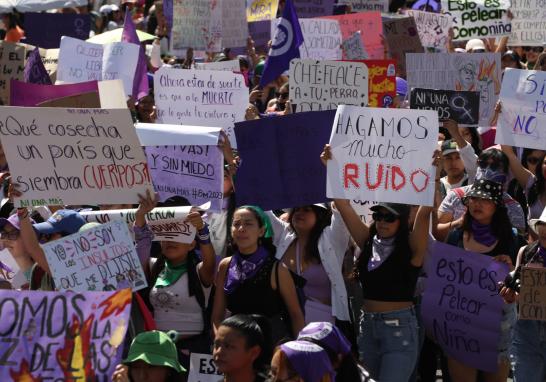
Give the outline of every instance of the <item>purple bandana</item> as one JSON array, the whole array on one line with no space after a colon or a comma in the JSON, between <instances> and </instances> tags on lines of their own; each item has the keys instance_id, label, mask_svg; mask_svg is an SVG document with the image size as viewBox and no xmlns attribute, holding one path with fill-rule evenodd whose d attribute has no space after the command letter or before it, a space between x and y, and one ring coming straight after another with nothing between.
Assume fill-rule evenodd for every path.
<instances>
[{"instance_id":1,"label":"purple bandana","mask_svg":"<svg viewBox=\"0 0 546 382\"><path fill-rule=\"evenodd\" d=\"M472 219L471 222L471 227L474 240L479 243L486 246L490 246L494 244L497 240L497 239L493 234L491 230L491 225L483 225Z\"/></svg>"},{"instance_id":2,"label":"purple bandana","mask_svg":"<svg viewBox=\"0 0 546 382\"><path fill-rule=\"evenodd\" d=\"M305 382L320 382L325 375L329 374L333 382L336 374L329 357L325 350L319 346L307 341L290 341L281 345L281 349L288 359L288 361L292 367Z\"/></svg>"},{"instance_id":3,"label":"purple bandana","mask_svg":"<svg viewBox=\"0 0 546 382\"><path fill-rule=\"evenodd\" d=\"M347 355L351 350L351 344L339 329L329 322L312 322L305 326L298 334L298 340L303 341L308 340L321 346L328 348L337 354Z\"/></svg>"},{"instance_id":4,"label":"purple bandana","mask_svg":"<svg viewBox=\"0 0 546 382\"><path fill-rule=\"evenodd\" d=\"M390 257L394 250L394 241L395 237L385 239L379 238L376 234L373 239L372 248L372 255L369 260L368 265L368 271L372 271L376 269L385 261Z\"/></svg>"},{"instance_id":5,"label":"purple bandana","mask_svg":"<svg viewBox=\"0 0 546 382\"><path fill-rule=\"evenodd\" d=\"M270 255L266 249L260 246L256 252L250 255L241 255L238 251L233 255L230 262L224 287L226 294L231 294L245 281L255 276L265 263Z\"/></svg>"}]
</instances>

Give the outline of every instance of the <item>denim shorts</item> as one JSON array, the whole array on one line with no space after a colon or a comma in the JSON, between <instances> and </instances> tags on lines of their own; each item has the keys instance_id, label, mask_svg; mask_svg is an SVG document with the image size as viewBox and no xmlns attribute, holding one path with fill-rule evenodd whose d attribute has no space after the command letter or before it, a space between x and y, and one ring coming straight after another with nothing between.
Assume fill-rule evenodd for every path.
<instances>
[{"instance_id":1,"label":"denim shorts","mask_svg":"<svg viewBox=\"0 0 546 382\"><path fill-rule=\"evenodd\" d=\"M373 378L382 382L407 382L411 376L418 358L419 345L418 322L415 307L405 309L379 313L369 313L362 311L358 343L361 360Z\"/></svg>"},{"instance_id":2,"label":"denim shorts","mask_svg":"<svg viewBox=\"0 0 546 382\"><path fill-rule=\"evenodd\" d=\"M533 320L518 320L514 326L512 347L510 356L512 365L514 372L514 382L544 382L546 379L546 322Z\"/></svg>"}]
</instances>

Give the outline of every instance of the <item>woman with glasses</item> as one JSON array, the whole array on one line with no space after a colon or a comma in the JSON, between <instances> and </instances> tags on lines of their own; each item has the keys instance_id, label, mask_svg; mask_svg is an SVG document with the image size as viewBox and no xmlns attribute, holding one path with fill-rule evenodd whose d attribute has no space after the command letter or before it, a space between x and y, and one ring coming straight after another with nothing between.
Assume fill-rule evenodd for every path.
<instances>
[{"instance_id":1,"label":"woman with glasses","mask_svg":"<svg viewBox=\"0 0 546 382\"><path fill-rule=\"evenodd\" d=\"M353 239L362 252L356 263L354 275L361 283L364 300L360 325L359 348L361 360L373 379L381 381L408 381L413 372L419 353L417 318L413 300L417 279L425 258L429 239L429 221L433 207L420 206L416 214L413 229L410 233L409 223L410 205L394 203L380 203L372 208L374 221L369 226L362 222L348 200L335 199L335 203ZM326 145L321 157L325 162L333 157L330 147ZM436 169L436 192L439 192L439 183L440 169ZM439 167L441 156L437 150L434 162L435 166Z\"/></svg>"},{"instance_id":2,"label":"woman with glasses","mask_svg":"<svg viewBox=\"0 0 546 382\"><path fill-rule=\"evenodd\" d=\"M289 83L284 83L275 94L276 98L271 100L266 111L267 114L286 114L291 113L290 107L291 103L289 101Z\"/></svg>"},{"instance_id":3,"label":"woman with glasses","mask_svg":"<svg viewBox=\"0 0 546 382\"><path fill-rule=\"evenodd\" d=\"M13 214L8 219L0 218L0 240L3 248L8 250L20 269L28 280L30 280L30 273L33 266L34 262L30 254L26 252L20 233L20 224L17 214ZM31 223L35 223L34 222L31 218Z\"/></svg>"},{"instance_id":4,"label":"woman with glasses","mask_svg":"<svg viewBox=\"0 0 546 382\"><path fill-rule=\"evenodd\" d=\"M534 70L539 56L543 51L543 47L537 46L526 46L522 48L526 58L526 69L529 70Z\"/></svg>"}]
</instances>

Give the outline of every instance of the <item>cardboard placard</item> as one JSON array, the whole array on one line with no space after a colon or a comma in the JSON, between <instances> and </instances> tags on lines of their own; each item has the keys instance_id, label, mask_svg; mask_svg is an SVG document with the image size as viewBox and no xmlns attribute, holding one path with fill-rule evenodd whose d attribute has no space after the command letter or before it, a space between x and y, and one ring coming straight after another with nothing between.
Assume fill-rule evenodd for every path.
<instances>
[{"instance_id":1,"label":"cardboard placard","mask_svg":"<svg viewBox=\"0 0 546 382\"><path fill-rule=\"evenodd\" d=\"M278 0L247 0L247 11L246 9L247 20L249 23L259 21L268 21L276 18L278 5Z\"/></svg>"},{"instance_id":2,"label":"cardboard placard","mask_svg":"<svg viewBox=\"0 0 546 382\"><path fill-rule=\"evenodd\" d=\"M342 52L340 47L342 43L342 34L337 20L327 20L318 18L312 19L304 19L300 18L299 21L304 38L304 42L300 48L300 58L304 59L306 58L320 60L337 60L342 58Z\"/></svg>"},{"instance_id":3,"label":"cardboard placard","mask_svg":"<svg viewBox=\"0 0 546 382\"><path fill-rule=\"evenodd\" d=\"M396 61L397 69L397 75L400 77L405 77L406 71L406 53L420 53L425 52L420 40L415 21L412 17L405 17L403 18L397 18L390 20L385 20L383 23L385 34L391 58Z\"/></svg>"},{"instance_id":4,"label":"cardboard placard","mask_svg":"<svg viewBox=\"0 0 546 382\"><path fill-rule=\"evenodd\" d=\"M5 105L10 105L10 88L11 80L16 80L23 81L24 75L25 51L25 47L20 44L11 43L4 41L0 41L0 101Z\"/></svg>"},{"instance_id":5,"label":"cardboard placard","mask_svg":"<svg viewBox=\"0 0 546 382\"><path fill-rule=\"evenodd\" d=\"M452 26L452 18L447 15L440 14L440 13L411 10L406 10L405 13L414 18L422 46L426 48L433 48L439 51L447 51L447 44L449 37L449 30Z\"/></svg>"},{"instance_id":6,"label":"cardboard placard","mask_svg":"<svg viewBox=\"0 0 546 382\"><path fill-rule=\"evenodd\" d=\"M542 321L546 321L546 268L530 267L522 267L521 274L521 286L518 303L519 309L519 319Z\"/></svg>"},{"instance_id":7,"label":"cardboard placard","mask_svg":"<svg viewBox=\"0 0 546 382\"><path fill-rule=\"evenodd\" d=\"M511 23L512 27L512 32L510 35L508 44L512 46L544 46L546 43L546 9L542 0L511 0L511 4L510 11L512 15Z\"/></svg>"}]
</instances>

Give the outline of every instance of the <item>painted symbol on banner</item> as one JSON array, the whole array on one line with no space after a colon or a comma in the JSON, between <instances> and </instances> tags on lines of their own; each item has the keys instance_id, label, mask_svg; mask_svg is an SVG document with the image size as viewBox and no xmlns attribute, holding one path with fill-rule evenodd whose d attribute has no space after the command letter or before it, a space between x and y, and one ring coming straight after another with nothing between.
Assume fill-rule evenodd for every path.
<instances>
[{"instance_id":1,"label":"painted symbol on banner","mask_svg":"<svg viewBox=\"0 0 546 382\"><path fill-rule=\"evenodd\" d=\"M284 18L281 18L277 31L274 37L274 40L270 49L269 56L279 56L284 54L291 48L294 37L293 29L290 21Z\"/></svg>"}]
</instances>

